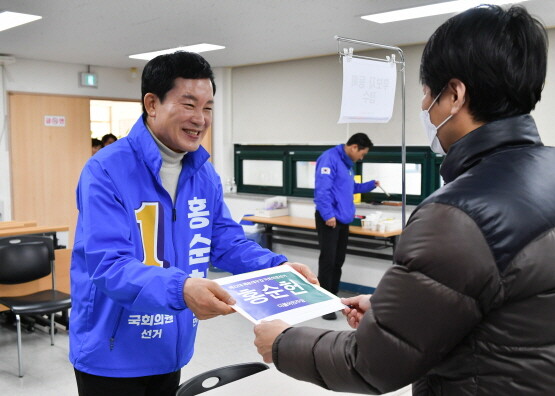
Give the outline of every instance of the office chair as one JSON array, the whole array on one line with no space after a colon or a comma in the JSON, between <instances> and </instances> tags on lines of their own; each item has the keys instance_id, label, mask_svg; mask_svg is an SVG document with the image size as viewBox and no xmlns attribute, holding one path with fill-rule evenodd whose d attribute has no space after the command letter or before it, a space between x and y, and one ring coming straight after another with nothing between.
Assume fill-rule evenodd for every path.
<instances>
[{"instance_id":1,"label":"office chair","mask_svg":"<svg viewBox=\"0 0 555 396\"><path fill-rule=\"evenodd\" d=\"M250 363L242 363L213 369L198 375L181 384L177 391L176 396L193 396L235 381L240 379L257 373L261 371L269 369L269 366L263 363L255 362ZM212 385L204 385L205 381L214 378L218 381Z\"/></svg>"},{"instance_id":2,"label":"office chair","mask_svg":"<svg viewBox=\"0 0 555 396\"><path fill-rule=\"evenodd\" d=\"M32 236L19 236L15 237L0 238L0 284L18 284L33 281L52 274L52 288L23 296L10 296L0 297L0 303L8 307L16 317L19 378L23 376L21 345L21 315L41 315L50 314L50 331L51 345L54 345L54 334L55 330L54 317L56 312L67 310L71 307L70 295L56 290L54 266L54 252L52 240L48 237Z\"/></svg>"}]
</instances>

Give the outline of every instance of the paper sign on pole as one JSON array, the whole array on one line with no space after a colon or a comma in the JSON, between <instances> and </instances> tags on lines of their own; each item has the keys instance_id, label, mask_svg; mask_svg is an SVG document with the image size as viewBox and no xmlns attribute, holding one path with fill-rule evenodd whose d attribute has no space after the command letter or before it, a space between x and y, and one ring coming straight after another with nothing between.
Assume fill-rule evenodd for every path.
<instances>
[{"instance_id":1,"label":"paper sign on pole","mask_svg":"<svg viewBox=\"0 0 555 396\"><path fill-rule=\"evenodd\" d=\"M384 62L352 57L343 57L343 85L341 113L338 123L386 123L391 119L393 110L396 85L396 64L392 62Z\"/></svg>"}]
</instances>

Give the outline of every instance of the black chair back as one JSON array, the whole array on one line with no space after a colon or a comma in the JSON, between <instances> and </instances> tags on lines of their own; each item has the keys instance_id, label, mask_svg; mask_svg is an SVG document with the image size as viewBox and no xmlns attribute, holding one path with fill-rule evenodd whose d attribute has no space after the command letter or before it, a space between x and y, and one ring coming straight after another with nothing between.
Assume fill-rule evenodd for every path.
<instances>
[{"instance_id":1,"label":"black chair back","mask_svg":"<svg viewBox=\"0 0 555 396\"><path fill-rule=\"evenodd\" d=\"M17 237L0 238L0 284L14 284L27 282L39 279L49 275L52 271L52 261L54 256L52 240L48 237L32 236L21 236Z\"/></svg>"}]
</instances>

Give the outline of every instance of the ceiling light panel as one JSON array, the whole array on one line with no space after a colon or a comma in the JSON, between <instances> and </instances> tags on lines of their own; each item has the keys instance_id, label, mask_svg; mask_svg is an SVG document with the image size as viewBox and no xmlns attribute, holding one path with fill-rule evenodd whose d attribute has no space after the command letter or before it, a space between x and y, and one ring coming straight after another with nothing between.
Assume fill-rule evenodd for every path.
<instances>
[{"instance_id":1,"label":"ceiling light panel","mask_svg":"<svg viewBox=\"0 0 555 396\"><path fill-rule=\"evenodd\" d=\"M157 56L172 53L178 51L184 51L198 53L223 49L226 47L217 45L203 43L194 45L180 47L168 49L145 53L139 54L130 55L129 58L147 60L151 60Z\"/></svg>"},{"instance_id":2,"label":"ceiling light panel","mask_svg":"<svg viewBox=\"0 0 555 396\"><path fill-rule=\"evenodd\" d=\"M19 13L8 11L0 11L0 31L3 31L9 29L28 23L41 19L43 17L34 15Z\"/></svg>"}]
</instances>

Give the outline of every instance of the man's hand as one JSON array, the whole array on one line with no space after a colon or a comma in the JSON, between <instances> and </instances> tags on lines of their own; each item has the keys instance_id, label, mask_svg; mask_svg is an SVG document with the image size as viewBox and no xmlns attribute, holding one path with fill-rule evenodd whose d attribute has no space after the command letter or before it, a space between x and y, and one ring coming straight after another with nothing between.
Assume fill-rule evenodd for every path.
<instances>
[{"instance_id":1,"label":"man's hand","mask_svg":"<svg viewBox=\"0 0 555 396\"><path fill-rule=\"evenodd\" d=\"M337 224L336 219L337 218L333 217L325 221L325 223L328 227L335 228Z\"/></svg>"},{"instance_id":2,"label":"man's hand","mask_svg":"<svg viewBox=\"0 0 555 396\"><path fill-rule=\"evenodd\" d=\"M359 296L341 299L342 303L349 307L343 309L343 313L347 318L349 326L355 329L359 326L361 320L367 310L370 309L371 304L370 301L371 295L359 295Z\"/></svg>"},{"instance_id":3,"label":"man's hand","mask_svg":"<svg viewBox=\"0 0 555 396\"><path fill-rule=\"evenodd\" d=\"M375 180L375 186L377 187L381 186L380 182L377 180Z\"/></svg>"},{"instance_id":4,"label":"man's hand","mask_svg":"<svg viewBox=\"0 0 555 396\"><path fill-rule=\"evenodd\" d=\"M263 357L264 362L268 363L272 363L272 347L275 340L283 331L291 326L281 320L274 320L270 321L264 321L254 327L255 338L254 343L257 348L258 353Z\"/></svg>"},{"instance_id":5,"label":"man's hand","mask_svg":"<svg viewBox=\"0 0 555 396\"><path fill-rule=\"evenodd\" d=\"M290 266L298 272L302 274L310 283L314 284L319 285L319 282L316 275L315 275L307 265L299 263L293 262L286 262L282 264L285 264Z\"/></svg>"},{"instance_id":6,"label":"man's hand","mask_svg":"<svg viewBox=\"0 0 555 396\"><path fill-rule=\"evenodd\" d=\"M199 320L209 319L221 315L227 315L235 311L229 306L235 304L235 301L228 292L224 290L221 286L212 280L201 278L187 278L184 286L183 293L185 302Z\"/></svg>"}]
</instances>

